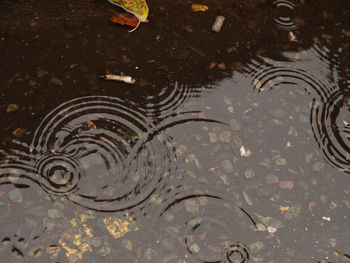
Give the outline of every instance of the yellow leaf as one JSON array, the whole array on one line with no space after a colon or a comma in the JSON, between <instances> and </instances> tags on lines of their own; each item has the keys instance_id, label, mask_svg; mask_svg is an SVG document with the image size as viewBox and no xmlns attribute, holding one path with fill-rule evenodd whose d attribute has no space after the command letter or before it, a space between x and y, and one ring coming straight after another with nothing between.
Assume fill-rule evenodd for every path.
<instances>
[{"instance_id":1,"label":"yellow leaf","mask_svg":"<svg viewBox=\"0 0 350 263\"><path fill-rule=\"evenodd\" d=\"M279 207L281 211L288 211L290 207L288 206L281 206Z\"/></svg>"},{"instance_id":2,"label":"yellow leaf","mask_svg":"<svg viewBox=\"0 0 350 263\"><path fill-rule=\"evenodd\" d=\"M208 10L208 6L199 4L192 4L192 11L197 12L201 11L205 11Z\"/></svg>"},{"instance_id":3,"label":"yellow leaf","mask_svg":"<svg viewBox=\"0 0 350 263\"><path fill-rule=\"evenodd\" d=\"M148 16L149 11L148 6L146 0L108 0L109 2L122 8L126 11L134 15L142 22L148 22L147 18Z\"/></svg>"}]
</instances>

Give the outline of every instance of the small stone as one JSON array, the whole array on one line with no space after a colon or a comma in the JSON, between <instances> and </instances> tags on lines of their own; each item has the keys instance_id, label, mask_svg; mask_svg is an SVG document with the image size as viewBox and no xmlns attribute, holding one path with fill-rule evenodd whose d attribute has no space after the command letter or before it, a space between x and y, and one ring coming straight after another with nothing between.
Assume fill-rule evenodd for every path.
<instances>
[{"instance_id":1,"label":"small stone","mask_svg":"<svg viewBox=\"0 0 350 263\"><path fill-rule=\"evenodd\" d=\"M200 246L199 248L198 244L195 243L191 245L189 249L190 249L190 251L195 253L199 253L200 249Z\"/></svg>"},{"instance_id":2,"label":"small stone","mask_svg":"<svg viewBox=\"0 0 350 263\"><path fill-rule=\"evenodd\" d=\"M173 216L175 215L168 213L170 214L166 214L165 219L168 223L169 222L173 221L175 217Z\"/></svg>"},{"instance_id":3,"label":"small stone","mask_svg":"<svg viewBox=\"0 0 350 263\"><path fill-rule=\"evenodd\" d=\"M225 175L221 175L220 178L225 185L230 185L228 177Z\"/></svg>"},{"instance_id":4,"label":"small stone","mask_svg":"<svg viewBox=\"0 0 350 263\"><path fill-rule=\"evenodd\" d=\"M41 78L48 74L48 71L44 70L38 70L37 73L38 78Z\"/></svg>"},{"instance_id":5,"label":"small stone","mask_svg":"<svg viewBox=\"0 0 350 263\"><path fill-rule=\"evenodd\" d=\"M215 143L217 140L217 135L215 133L211 132L208 133L210 141L210 142Z\"/></svg>"},{"instance_id":6,"label":"small stone","mask_svg":"<svg viewBox=\"0 0 350 263\"><path fill-rule=\"evenodd\" d=\"M279 188L291 190L294 188L294 184L293 181L281 181L279 185L281 187Z\"/></svg>"},{"instance_id":7,"label":"small stone","mask_svg":"<svg viewBox=\"0 0 350 263\"><path fill-rule=\"evenodd\" d=\"M223 99L224 103L227 105L232 105L232 102L230 98L225 95L224 94Z\"/></svg>"},{"instance_id":8,"label":"small stone","mask_svg":"<svg viewBox=\"0 0 350 263\"><path fill-rule=\"evenodd\" d=\"M254 242L249 245L250 250L256 253L257 252L264 248L264 246L263 242L259 241L255 242Z\"/></svg>"},{"instance_id":9,"label":"small stone","mask_svg":"<svg viewBox=\"0 0 350 263\"><path fill-rule=\"evenodd\" d=\"M14 189L8 192L8 195L9 199L13 201L14 202L18 203L22 203L23 199L23 196L20 190L16 188L17 189Z\"/></svg>"},{"instance_id":10,"label":"small stone","mask_svg":"<svg viewBox=\"0 0 350 263\"><path fill-rule=\"evenodd\" d=\"M228 160L223 160L220 165L221 165L221 167L225 173L232 173L233 171L233 164Z\"/></svg>"},{"instance_id":11,"label":"small stone","mask_svg":"<svg viewBox=\"0 0 350 263\"><path fill-rule=\"evenodd\" d=\"M246 203L250 206L253 206L253 202L251 198L248 194L247 192L243 191L242 190L242 194Z\"/></svg>"},{"instance_id":12,"label":"small stone","mask_svg":"<svg viewBox=\"0 0 350 263\"><path fill-rule=\"evenodd\" d=\"M19 109L19 106L15 104L9 104L6 110L7 113L12 112L13 112Z\"/></svg>"},{"instance_id":13,"label":"small stone","mask_svg":"<svg viewBox=\"0 0 350 263\"><path fill-rule=\"evenodd\" d=\"M229 143L231 139L232 133L229 131L225 131L223 132L219 135L220 142L221 141L227 143Z\"/></svg>"},{"instance_id":14,"label":"small stone","mask_svg":"<svg viewBox=\"0 0 350 263\"><path fill-rule=\"evenodd\" d=\"M250 169L247 169L244 173L244 175L246 179L250 179L254 177L255 175L255 174L254 170Z\"/></svg>"},{"instance_id":15,"label":"small stone","mask_svg":"<svg viewBox=\"0 0 350 263\"><path fill-rule=\"evenodd\" d=\"M217 66L217 68L221 70L225 70L226 69L226 65L223 63L219 63Z\"/></svg>"},{"instance_id":16,"label":"small stone","mask_svg":"<svg viewBox=\"0 0 350 263\"><path fill-rule=\"evenodd\" d=\"M319 172L321 172L324 168L325 167L324 163L320 162L315 162L317 163L314 163L312 167L312 171Z\"/></svg>"},{"instance_id":17,"label":"small stone","mask_svg":"<svg viewBox=\"0 0 350 263\"><path fill-rule=\"evenodd\" d=\"M48 217L52 219L55 219L59 218L63 216L63 212L61 210L55 209L48 209Z\"/></svg>"},{"instance_id":18,"label":"small stone","mask_svg":"<svg viewBox=\"0 0 350 263\"><path fill-rule=\"evenodd\" d=\"M156 261L158 257L158 253L153 249L151 248L147 248L146 252L145 250L144 256L147 260L151 261L151 259L154 263Z\"/></svg>"},{"instance_id":19,"label":"small stone","mask_svg":"<svg viewBox=\"0 0 350 263\"><path fill-rule=\"evenodd\" d=\"M305 163L309 163L312 159L313 158L313 154L311 153L307 154L305 156Z\"/></svg>"},{"instance_id":20,"label":"small stone","mask_svg":"<svg viewBox=\"0 0 350 263\"><path fill-rule=\"evenodd\" d=\"M2 239L1 243L3 244L1 245L7 246L9 243L10 245L11 239L7 237L3 238L5 239Z\"/></svg>"},{"instance_id":21,"label":"small stone","mask_svg":"<svg viewBox=\"0 0 350 263\"><path fill-rule=\"evenodd\" d=\"M191 33L192 31L193 33L193 29L192 26L188 25L185 25L184 28L186 31Z\"/></svg>"},{"instance_id":22,"label":"small stone","mask_svg":"<svg viewBox=\"0 0 350 263\"><path fill-rule=\"evenodd\" d=\"M241 124L236 120L238 119L232 119L230 122L230 126L233 131L237 131L241 130Z\"/></svg>"},{"instance_id":23,"label":"small stone","mask_svg":"<svg viewBox=\"0 0 350 263\"><path fill-rule=\"evenodd\" d=\"M285 166L287 163L286 159L284 158L280 158L276 159L276 165L281 166Z\"/></svg>"},{"instance_id":24,"label":"small stone","mask_svg":"<svg viewBox=\"0 0 350 263\"><path fill-rule=\"evenodd\" d=\"M37 258L41 256L43 252L43 247L40 245L38 246L33 247L29 250L28 255L36 258Z\"/></svg>"},{"instance_id":25,"label":"small stone","mask_svg":"<svg viewBox=\"0 0 350 263\"><path fill-rule=\"evenodd\" d=\"M130 251L132 251L132 241L128 239L124 240L123 241L123 246Z\"/></svg>"},{"instance_id":26,"label":"small stone","mask_svg":"<svg viewBox=\"0 0 350 263\"><path fill-rule=\"evenodd\" d=\"M37 82L33 80L30 80L29 79L28 84L30 87L33 87L37 86Z\"/></svg>"},{"instance_id":27,"label":"small stone","mask_svg":"<svg viewBox=\"0 0 350 263\"><path fill-rule=\"evenodd\" d=\"M301 211L302 207L300 204L296 204L292 206L291 205L290 209L287 210L284 215L286 219L291 220L293 218L297 218L299 215Z\"/></svg>"},{"instance_id":28,"label":"small stone","mask_svg":"<svg viewBox=\"0 0 350 263\"><path fill-rule=\"evenodd\" d=\"M277 228L270 226L268 226L267 231L270 233L275 233L277 230Z\"/></svg>"},{"instance_id":29,"label":"small stone","mask_svg":"<svg viewBox=\"0 0 350 263\"><path fill-rule=\"evenodd\" d=\"M62 80L58 79L60 78L52 77L50 80L50 82L58 86L63 86L63 84Z\"/></svg>"},{"instance_id":30,"label":"small stone","mask_svg":"<svg viewBox=\"0 0 350 263\"><path fill-rule=\"evenodd\" d=\"M185 202L185 207L186 211L193 214L197 214L198 213L200 208L198 203L195 200L191 199L187 199Z\"/></svg>"},{"instance_id":31,"label":"small stone","mask_svg":"<svg viewBox=\"0 0 350 263\"><path fill-rule=\"evenodd\" d=\"M291 136L297 137L298 135L298 133L296 129L292 126L291 126L288 131L288 135Z\"/></svg>"},{"instance_id":32,"label":"small stone","mask_svg":"<svg viewBox=\"0 0 350 263\"><path fill-rule=\"evenodd\" d=\"M91 238L90 245L96 248L100 246L101 246L102 242L101 238L96 237L92 237L94 238Z\"/></svg>"},{"instance_id":33,"label":"small stone","mask_svg":"<svg viewBox=\"0 0 350 263\"><path fill-rule=\"evenodd\" d=\"M50 256L55 258L56 257L57 257L61 249L61 248L55 245L51 245L51 246L46 248L46 253L50 255Z\"/></svg>"},{"instance_id":34,"label":"small stone","mask_svg":"<svg viewBox=\"0 0 350 263\"><path fill-rule=\"evenodd\" d=\"M271 166L271 162L269 158L266 158L259 162L260 165L265 167L270 168Z\"/></svg>"},{"instance_id":35,"label":"small stone","mask_svg":"<svg viewBox=\"0 0 350 263\"><path fill-rule=\"evenodd\" d=\"M27 129L22 128L18 128L16 129L11 133L17 138L23 138L25 134L26 130Z\"/></svg>"},{"instance_id":36,"label":"small stone","mask_svg":"<svg viewBox=\"0 0 350 263\"><path fill-rule=\"evenodd\" d=\"M256 226L257 231L262 232L266 231L266 227L261 223L257 223Z\"/></svg>"},{"instance_id":37,"label":"small stone","mask_svg":"<svg viewBox=\"0 0 350 263\"><path fill-rule=\"evenodd\" d=\"M271 174L268 174L266 177L266 181L268 184L272 184L277 183L279 182L279 178L275 175Z\"/></svg>"}]
</instances>

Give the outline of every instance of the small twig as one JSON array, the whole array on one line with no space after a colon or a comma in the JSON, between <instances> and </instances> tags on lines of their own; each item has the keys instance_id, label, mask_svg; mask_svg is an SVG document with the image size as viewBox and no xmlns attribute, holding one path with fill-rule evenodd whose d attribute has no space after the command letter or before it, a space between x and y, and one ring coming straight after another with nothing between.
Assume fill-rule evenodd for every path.
<instances>
[{"instance_id":1,"label":"small twig","mask_svg":"<svg viewBox=\"0 0 350 263\"><path fill-rule=\"evenodd\" d=\"M110 80L119 81L129 84L133 84L137 81L135 79L130 76L116 75L108 74L104 74L106 75L100 75L99 78L101 78L105 80Z\"/></svg>"}]
</instances>

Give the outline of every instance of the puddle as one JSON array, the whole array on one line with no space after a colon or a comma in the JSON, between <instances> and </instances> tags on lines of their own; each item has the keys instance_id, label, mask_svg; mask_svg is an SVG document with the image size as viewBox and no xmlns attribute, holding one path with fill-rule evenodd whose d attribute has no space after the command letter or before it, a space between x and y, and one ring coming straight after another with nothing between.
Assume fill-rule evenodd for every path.
<instances>
[{"instance_id":1,"label":"puddle","mask_svg":"<svg viewBox=\"0 0 350 263\"><path fill-rule=\"evenodd\" d=\"M117 259L127 262L159 262L163 263L202 262L242 263L253 262L350 262L349 232L350 202L349 173L350 157L349 28L348 2L278 0L224 1L208 0L203 2L209 9L195 13L186 1L164 3L159 0L149 1L149 23L142 23L136 31L128 33L129 28L109 23L109 17L121 10L107 2L84 0L72 3L52 2L44 0L37 3L2 1L0 5L0 53L3 61L0 73L1 100L0 155L0 222L7 227L0 231L0 258L6 261L45 262L113 262ZM134 84L103 80L97 77L104 74L126 75L136 79ZM221 31L213 32L211 28L218 14L225 17Z\"/></svg>"}]
</instances>

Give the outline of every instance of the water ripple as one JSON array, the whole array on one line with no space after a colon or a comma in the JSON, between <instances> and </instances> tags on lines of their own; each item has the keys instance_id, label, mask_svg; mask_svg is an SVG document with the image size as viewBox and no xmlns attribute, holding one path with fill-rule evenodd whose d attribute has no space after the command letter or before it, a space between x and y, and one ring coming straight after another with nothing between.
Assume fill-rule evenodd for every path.
<instances>
[{"instance_id":1,"label":"water ripple","mask_svg":"<svg viewBox=\"0 0 350 263\"><path fill-rule=\"evenodd\" d=\"M19 143L1 166L1 174L2 183L9 183L14 177L25 178L40 185L49 194L66 196L70 200L84 207L100 211L120 211L140 204L162 185L164 177L171 171L171 163L174 158L169 137L165 133L158 130L141 110L136 107L117 98L98 96L92 96L74 99L58 106L45 117L36 130L31 144L27 146L23 143Z\"/></svg>"},{"instance_id":2,"label":"water ripple","mask_svg":"<svg viewBox=\"0 0 350 263\"><path fill-rule=\"evenodd\" d=\"M315 139L327 162L342 171L349 173L350 163L350 142L349 95L347 89L338 87L344 85L339 82L338 76L332 72L328 74L321 75L317 78L304 70L279 66L268 66L261 68L261 65L257 73L253 74L252 68L248 73L252 76L250 86L259 93L263 91L276 89L280 87L287 88L295 87L297 89L301 88L314 98L311 109L310 121Z\"/></svg>"},{"instance_id":3,"label":"water ripple","mask_svg":"<svg viewBox=\"0 0 350 263\"><path fill-rule=\"evenodd\" d=\"M311 110L311 121L313 133L316 140L326 159L330 164L347 173L350 173L350 120L349 116L350 108L350 94L345 94L339 90L329 96L328 100L320 103L314 100L313 106Z\"/></svg>"},{"instance_id":4,"label":"water ripple","mask_svg":"<svg viewBox=\"0 0 350 263\"><path fill-rule=\"evenodd\" d=\"M285 0L277 0L273 2L273 5L277 8L274 20L276 23L277 27L283 30L290 31L296 30L300 26L293 21L293 17L295 16L295 6L291 1Z\"/></svg>"},{"instance_id":5,"label":"water ripple","mask_svg":"<svg viewBox=\"0 0 350 263\"><path fill-rule=\"evenodd\" d=\"M254 220L245 210L218 196L207 194L191 194L189 195L182 195L166 207L162 215L167 222L163 229L167 232L176 229L177 235L181 237L180 246L185 248L184 257L197 262L225 262L238 263L249 262L251 253L245 244L249 244L257 238L256 233L256 225Z\"/></svg>"}]
</instances>

